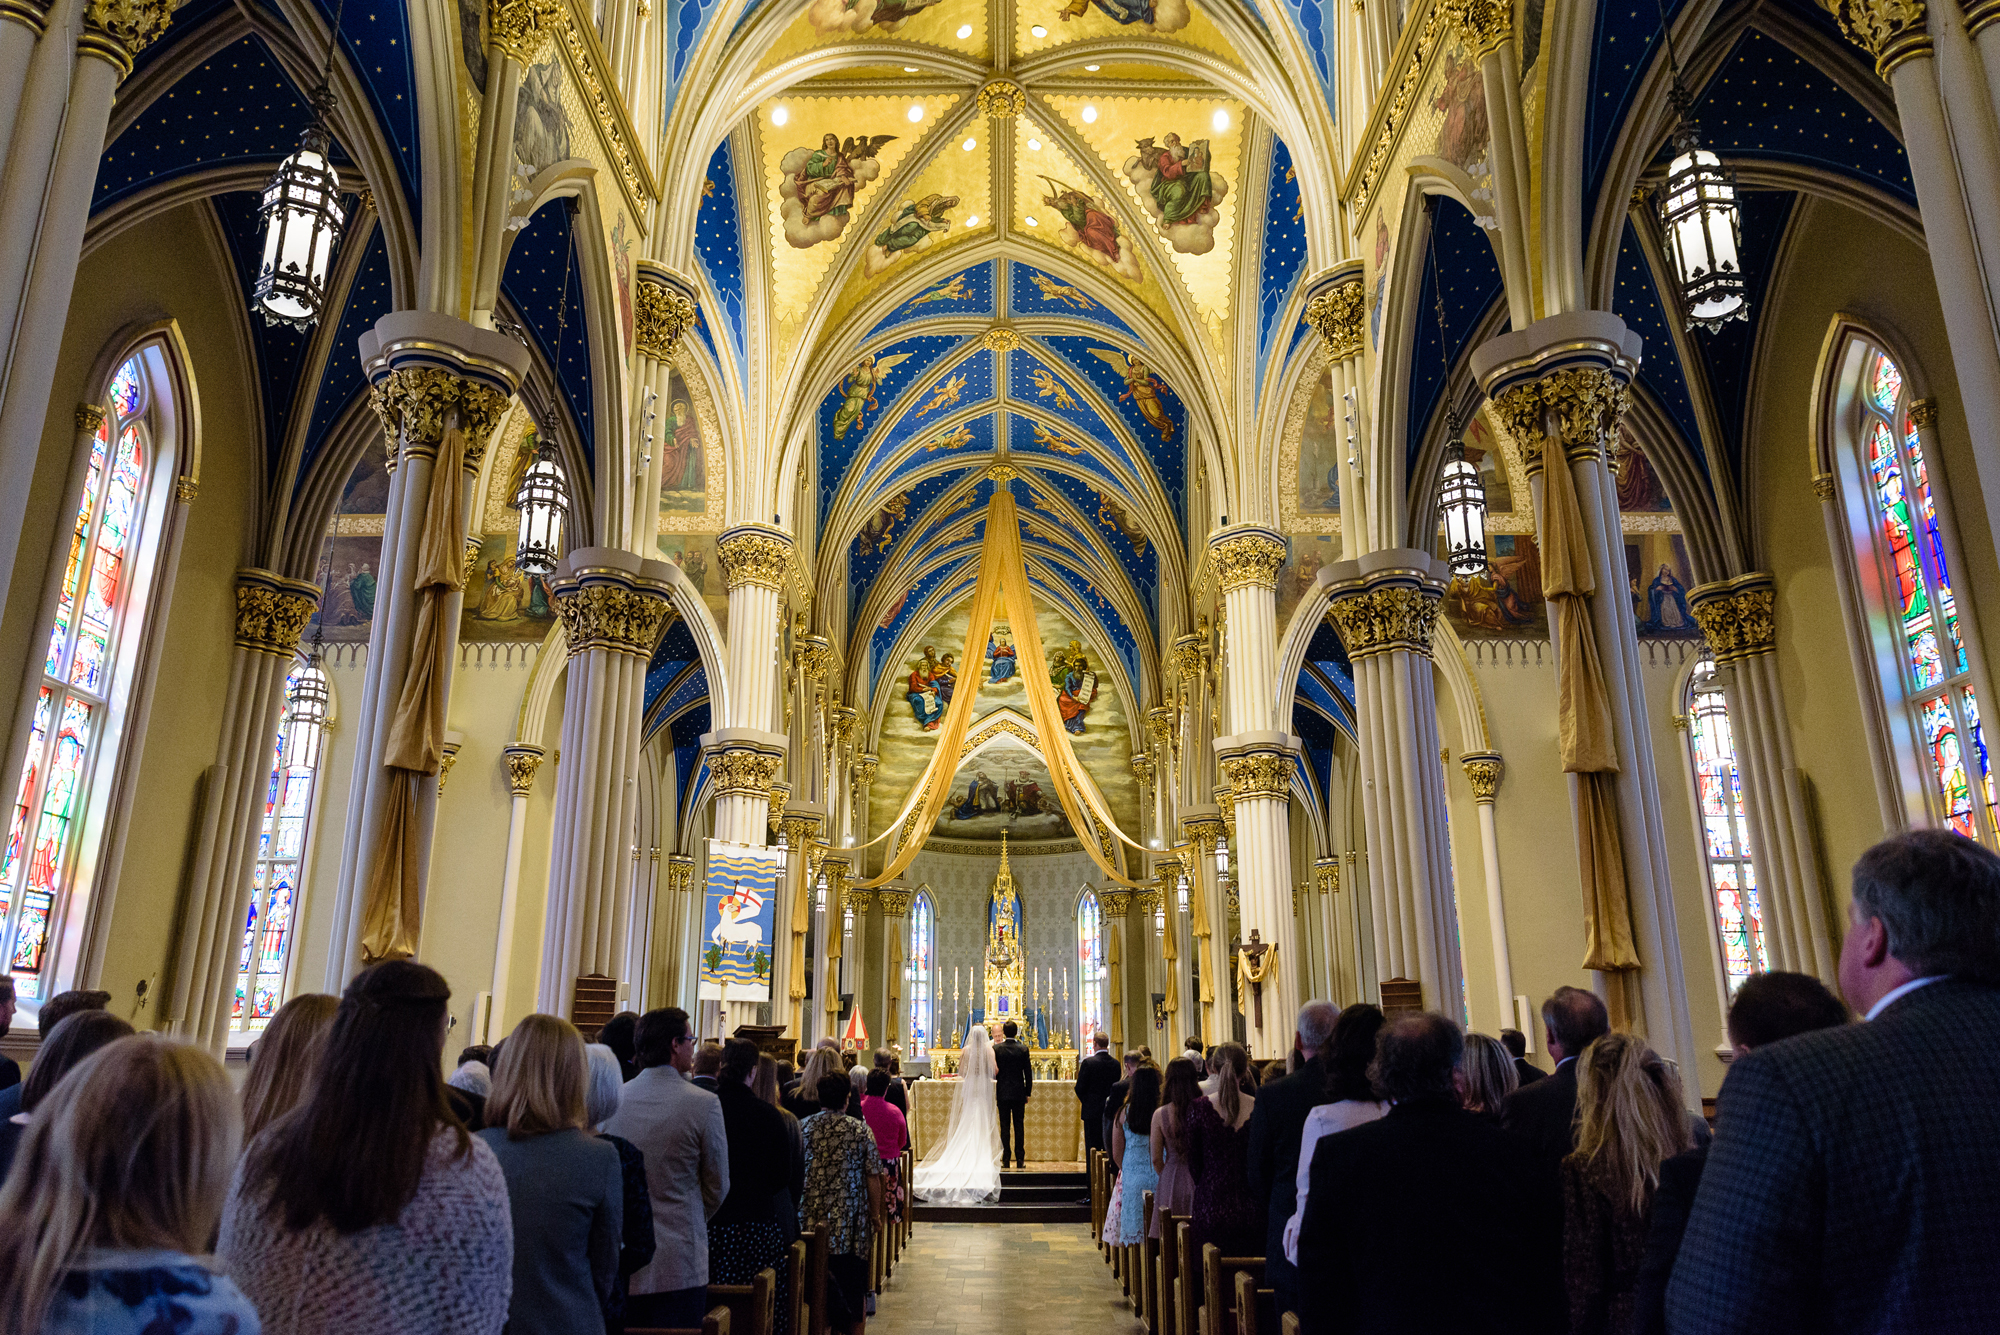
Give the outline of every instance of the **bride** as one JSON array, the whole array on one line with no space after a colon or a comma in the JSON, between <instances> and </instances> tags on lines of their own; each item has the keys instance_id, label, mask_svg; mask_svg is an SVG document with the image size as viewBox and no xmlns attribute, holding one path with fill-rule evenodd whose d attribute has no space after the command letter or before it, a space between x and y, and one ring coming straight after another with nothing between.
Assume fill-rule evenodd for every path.
<instances>
[{"instance_id":1,"label":"bride","mask_svg":"<svg viewBox=\"0 0 2000 1335\"><path fill-rule=\"evenodd\" d=\"M959 1086L953 1100L946 1137L917 1167L914 1187L917 1198L931 1205L960 1206L973 1205L996 1201L1000 1193L998 1118L994 1082L996 1067L989 1034L983 1026L974 1024L961 1056Z\"/></svg>"}]
</instances>

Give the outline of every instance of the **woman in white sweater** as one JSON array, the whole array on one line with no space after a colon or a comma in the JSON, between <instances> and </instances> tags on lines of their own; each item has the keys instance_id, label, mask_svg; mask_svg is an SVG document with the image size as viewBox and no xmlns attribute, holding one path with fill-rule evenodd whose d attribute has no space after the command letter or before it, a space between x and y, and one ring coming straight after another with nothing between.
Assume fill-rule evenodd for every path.
<instances>
[{"instance_id":1,"label":"woman in white sweater","mask_svg":"<svg viewBox=\"0 0 2000 1335\"><path fill-rule=\"evenodd\" d=\"M258 1137L243 1156L224 1211L217 1255L257 1308L269 1335L497 1335L506 1321L511 1288L513 1239L507 1185L492 1151L472 1137L449 1109L440 1072L450 990L439 973L411 961L389 961L358 974L343 996L308 1099Z\"/></svg>"},{"instance_id":2,"label":"woman in white sweater","mask_svg":"<svg viewBox=\"0 0 2000 1335\"><path fill-rule=\"evenodd\" d=\"M1312 1158L1319 1139L1382 1118L1390 1105L1376 1098L1369 1076L1379 1033L1386 1023L1383 1013L1373 1005L1359 1002L1344 1009L1337 1018L1329 1044L1326 1096L1334 1101L1312 1108L1303 1127L1296 1181L1297 1203L1283 1233L1286 1258L1297 1264L1298 1239L1309 1193Z\"/></svg>"}]
</instances>

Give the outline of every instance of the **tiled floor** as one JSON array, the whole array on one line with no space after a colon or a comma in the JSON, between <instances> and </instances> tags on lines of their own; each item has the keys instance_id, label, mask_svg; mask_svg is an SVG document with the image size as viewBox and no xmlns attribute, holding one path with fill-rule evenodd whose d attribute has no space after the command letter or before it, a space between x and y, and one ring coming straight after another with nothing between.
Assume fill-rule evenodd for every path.
<instances>
[{"instance_id":1,"label":"tiled floor","mask_svg":"<svg viewBox=\"0 0 2000 1335\"><path fill-rule=\"evenodd\" d=\"M1143 1335L1144 1327L1134 1316L1084 1224L918 1223L895 1273L878 1299L877 1315L868 1322L869 1335Z\"/></svg>"}]
</instances>

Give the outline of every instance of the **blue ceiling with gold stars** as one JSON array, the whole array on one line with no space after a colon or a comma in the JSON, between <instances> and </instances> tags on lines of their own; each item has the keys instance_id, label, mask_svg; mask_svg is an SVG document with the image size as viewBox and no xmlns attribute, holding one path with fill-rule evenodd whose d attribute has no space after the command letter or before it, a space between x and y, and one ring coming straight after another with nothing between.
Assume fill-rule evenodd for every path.
<instances>
[{"instance_id":1,"label":"blue ceiling with gold stars","mask_svg":"<svg viewBox=\"0 0 2000 1335\"><path fill-rule=\"evenodd\" d=\"M585 317L582 278L574 245L568 200L556 199L542 206L517 236L507 256L501 289L534 341L543 360L554 369L593 474L595 453L593 390L589 332Z\"/></svg>"}]
</instances>

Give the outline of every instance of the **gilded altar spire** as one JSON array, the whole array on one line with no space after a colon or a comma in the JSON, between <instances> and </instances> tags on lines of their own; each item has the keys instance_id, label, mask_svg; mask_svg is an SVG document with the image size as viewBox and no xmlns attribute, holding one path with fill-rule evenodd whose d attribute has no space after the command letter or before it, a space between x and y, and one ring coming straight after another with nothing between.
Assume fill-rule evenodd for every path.
<instances>
[{"instance_id":1,"label":"gilded altar spire","mask_svg":"<svg viewBox=\"0 0 2000 1335\"><path fill-rule=\"evenodd\" d=\"M995 885L998 890L1004 892L1012 889L1013 883L1010 867L1008 849L1008 837L1007 832L1003 830L1000 866Z\"/></svg>"}]
</instances>

